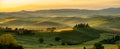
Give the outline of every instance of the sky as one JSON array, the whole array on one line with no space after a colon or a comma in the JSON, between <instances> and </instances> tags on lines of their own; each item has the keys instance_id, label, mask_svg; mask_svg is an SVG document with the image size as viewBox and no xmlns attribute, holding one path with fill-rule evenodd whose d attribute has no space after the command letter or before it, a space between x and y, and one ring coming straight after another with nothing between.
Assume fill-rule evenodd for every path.
<instances>
[{"instance_id":1,"label":"sky","mask_svg":"<svg viewBox=\"0 0 120 49\"><path fill-rule=\"evenodd\" d=\"M86 9L95 10L107 8L116 8L120 7L120 0L0 0L0 12L11 12L25 10L30 11L39 10L54 9Z\"/></svg>"}]
</instances>

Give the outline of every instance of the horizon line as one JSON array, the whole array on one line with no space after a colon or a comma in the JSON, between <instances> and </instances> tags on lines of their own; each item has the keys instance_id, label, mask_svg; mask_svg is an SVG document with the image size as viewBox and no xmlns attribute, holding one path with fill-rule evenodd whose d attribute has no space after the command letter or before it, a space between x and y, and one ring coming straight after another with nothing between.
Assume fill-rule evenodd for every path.
<instances>
[{"instance_id":1,"label":"horizon line","mask_svg":"<svg viewBox=\"0 0 120 49\"><path fill-rule=\"evenodd\" d=\"M0 13L9 13L16 12L20 12L24 11L29 12L41 11L46 10L100 10L109 9L114 8L112 9L120 8L120 7L109 7L107 8L95 9L85 9L73 8L64 8L56 9L58 8L54 9L43 9L31 10L24 10L12 11L0 11Z\"/></svg>"}]
</instances>

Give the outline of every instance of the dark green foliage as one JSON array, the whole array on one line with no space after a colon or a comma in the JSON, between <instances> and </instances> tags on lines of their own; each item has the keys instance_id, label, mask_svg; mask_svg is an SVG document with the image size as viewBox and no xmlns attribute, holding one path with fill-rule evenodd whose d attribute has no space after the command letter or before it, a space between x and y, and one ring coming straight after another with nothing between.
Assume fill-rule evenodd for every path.
<instances>
[{"instance_id":1,"label":"dark green foliage","mask_svg":"<svg viewBox=\"0 0 120 49\"><path fill-rule=\"evenodd\" d=\"M77 45L83 42L84 42L98 38L100 35L101 32L103 31L99 30L89 27L89 25L86 26L86 25L83 25L84 24L76 25L74 28L77 28L73 30L70 31L62 31L59 35L62 39L63 42L67 43L68 45ZM82 25L82 26L81 25ZM79 26L79 27L78 27ZM89 38L88 38L89 37Z\"/></svg>"},{"instance_id":2,"label":"dark green foliage","mask_svg":"<svg viewBox=\"0 0 120 49\"><path fill-rule=\"evenodd\" d=\"M17 28L13 31L17 34L20 35L33 35L35 34L31 31L33 30L29 30L22 28Z\"/></svg>"},{"instance_id":3,"label":"dark green foliage","mask_svg":"<svg viewBox=\"0 0 120 49\"><path fill-rule=\"evenodd\" d=\"M44 43L44 39L42 38L40 38L39 41L40 43Z\"/></svg>"},{"instance_id":4,"label":"dark green foliage","mask_svg":"<svg viewBox=\"0 0 120 49\"><path fill-rule=\"evenodd\" d=\"M7 32L13 32L12 28L10 28L6 27L4 31Z\"/></svg>"},{"instance_id":5,"label":"dark green foliage","mask_svg":"<svg viewBox=\"0 0 120 49\"><path fill-rule=\"evenodd\" d=\"M66 42L62 41L61 45L70 45L68 46L73 45L78 45L80 43L75 43L70 41L68 42L69 41Z\"/></svg>"},{"instance_id":6,"label":"dark green foliage","mask_svg":"<svg viewBox=\"0 0 120 49\"><path fill-rule=\"evenodd\" d=\"M115 44L117 40L118 42L120 40L120 36L117 35L113 37L108 39L105 39L99 42L106 44Z\"/></svg>"},{"instance_id":7,"label":"dark green foliage","mask_svg":"<svg viewBox=\"0 0 120 49\"><path fill-rule=\"evenodd\" d=\"M70 41L65 43L68 45L77 45L81 43L79 43Z\"/></svg>"},{"instance_id":8,"label":"dark green foliage","mask_svg":"<svg viewBox=\"0 0 120 49\"><path fill-rule=\"evenodd\" d=\"M14 48L16 49L25 49L21 46L17 46L17 47Z\"/></svg>"},{"instance_id":9,"label":"dark green foliage","mask_svg":"<svg viewBox=\"0 0 120 49\"><path fill-rule=\"evenodd\" d=\"M61 45L65 45L64 41L63 43L62 41Z\"/></svg>"},{"instance_id":10,"label":"dark green foliage","mask_svg":"<svg viewBox=\"0 0 120 49\"><path fill-rule=\"evenodd\" d=\"M54 27L50 28L47 28L47 31L49 32L53 32L57 29Z\"/></svg>"},{"instance_id":11,"label":"dark green foliage","mask_svg":"<svg viewBox=\"0 0 120 49\"><path fill-rule=\"evenodd\" d=\"M104 49L104 46L100 43L95 43L93 49Z\"/></svg>"},{"instance_id":12,"label":"dark green foliage","mask_svg":"<svg viewBox=\"0 0 120 49\"><path fill-rule=\"evenodd\" d=\"M12 44L6 45L4 45L0 44L0 49L24 49L22 46L18 45L16 46Z\"/></svg>"},{"instance_id":13,"label":"dark green foliage","mask_svg":"<svg viewBox=\"0 0 120 49\"><path fill-rule=\"evenodd\" d=\"M75 31L77 29L90 27L88 24L84 24L80 23L82 24L76 24L73 28Z\"/></svg>"},{"instance_id":14,"label":"dark green foliage","mask_svg":"<svg viewBox=\"0 0 120 49\"><path fill-rule=\"evenodd\" d=\"M0 27L0 32L15 32L11 29L13 28L5 27L7 28Z\"/></svg>"},{"instance_id":15,"label":"dark green foliage","mask_svg":"<svg viewBox=\"0 0 120 49\"><path fill-rule=\"evenodd\" d=\"M60 41L62 39L59 37L55 37L55 41Z\"/></svg>"},{"instance_id":16,"label":"dark green foliage","mask_svg":"<svg viewBox=\"0 0 120 49\"><path fill-rule=\"evenodd\" d=\"M86 47L83 48L86 49Z\"/></svg>"},{"instance_id":17,"label":"dark green foliage","mask_svg":"<svg viewBox=\"0 0 120 49\"><path fill-rule=\"evenodd\" d=\"M49 44L49 46L54 46L54 44Z\"/></svg>"},{"instance_id":18,"label":"dark green foliage","mask_svg":"<svg viewBox=\"0 0 120 49\"><path fill-rule=\"evenodd\" d=\"M0 27L0 32L7 32L14 33L20 35L34 35L33 31L32 33L33 30L29 30L22 28L17 28L13 29L8 27L4 28Z\"/></svg>"}]
</instances>

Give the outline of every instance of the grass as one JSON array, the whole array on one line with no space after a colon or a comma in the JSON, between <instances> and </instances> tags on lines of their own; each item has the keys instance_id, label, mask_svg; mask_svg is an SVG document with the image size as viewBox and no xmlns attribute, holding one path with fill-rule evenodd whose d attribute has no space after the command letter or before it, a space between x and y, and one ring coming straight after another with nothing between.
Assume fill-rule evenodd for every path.
<instances>
[{"instance_id":1,"label":"grass","mask_svg":"<svg viewBox=\"0 0 120 49\"><path fill-rule=\"evenodd\" d=\"M79 39L79 40L82 39L82 41L85 37L86 38L90 39L88 37L92 38L91 37L95 38L93 37L97 36L93 31L89 31L85 32L86 31L80 31L80 33L76 33L76 31L74 34L70 33L44 33L37 32L36 35L29 36L19 35L14 35L18 42L19 43L25 47L25 48L30 49L28 48L35 49L35 48L38 49L42 47L45 48L43 47L48 48L46 47L50 48L48 47L52 48L51 47L55 48L59 47L57 48L77 48L75 47L80 48L86 46L89 48L90 46L91 48L93 44L107 38L109 38L113 36L114 36L114 34L103 32L101 32L100 37L96 39L85 42L78 45L68 46L69 45L63 46L59 45L62 43L60 42L55 42L54 39L59 34L59 37L67 38L71 39L71 38L75 39ZM52 21L57 22L61 24L62 23L67 25L70 26L77 23L86 22L90 23L90 25L95 26L99 26L103 28L103 27L107 27L107 26L109 27L118 24L119 26L118 20L119 22L119 18L117 21L116 17L114 21L112 18L113 17L97 17L86 18L82 19L84 18L70 17L59 17L61 18L57 17L54 18L50 17L51 18L45 17L47 18L40 17L38 18L34 17L29 19L24 18L20 19L22 18L19 18L20 20L11 21L6 23L6 26L11 25L9 26L13 25L15 28L15 25L22 26L17 24L21 24L25 27L27 27L22 24L24 24L28 26L31 25L31 26L35 24L32 23L42 22L42 20ZM40 44L38 40L39 38L43 38L45 39L45 43L41 44ZM60 32L62 30L72 30L72 28L64 28L60 30L59 28L58 32ZM50 46L50 44L53 44L53 42L55 46ZM114 45L110 45L112 46L107 46L105 47L111 47L113 46L114 48ZM80 38L80 35L84 35L83 36L83 39L82 38L81 36ZM34 25L39 28L41 27ZM109 18L111 19L109 20L108 18ZM70 37L66 37L67 36L69 36ZM67 35L63 35L66 34L67 34ZM62 36L66 36L65 37L64 37ZM31 29L33 29L32 27ZM72 36L70 36L68 35L70 35ZM110 48L106 48L108 49ZM20 23L17 23L18 22ZM92 33L89 33L90 32Z\"/></svg>"},{"instance_id":2,"label":"grass","mask_svg":"<svg viewBox=\"0 0 120 49\"><path fill-rule=\"evenodd\" d=\"M56 42L52 39L57 36L55 35L59 33L37 33L36 35L30 36L19 35L15 35L16 40L17 38L18 43L19 43L25 47L25 49L39 49L43 48L48 49L46 48L51 49L58 49L63 48L61 49L65 48L64 49L70 48L70 49L74 48L72 49L81 48L82 49L85 45L87 48L91 48L93 45L93 44L103 39L109 38L115 35L109 33L105 33L101 34L100 38L94 40L88 41L79 45L75 45L71 46L65 45L66 46L59 45L61 43L57 42ZM40 38L44 38L45 40L45 43L41 44L38 42L39 37ZM115 46L113 45L106 45L108 46L104 45L108 48L106 49L109 49L109 46L112 47L110 46ZM48 45L52 43L56 44L53 46ZM58 45L56 45L57 43ZM46 37L43 37L44 36ZM46 38L47 39L45 39L45 38Z\"/></svg>"}]
</instances>

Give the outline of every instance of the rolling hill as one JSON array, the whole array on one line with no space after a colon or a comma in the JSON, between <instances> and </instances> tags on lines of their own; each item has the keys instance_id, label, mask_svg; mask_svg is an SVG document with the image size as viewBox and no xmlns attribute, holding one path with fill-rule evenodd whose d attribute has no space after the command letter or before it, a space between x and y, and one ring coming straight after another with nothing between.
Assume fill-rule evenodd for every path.
<instances>
[{"instance_id":1,"label":"rolling hill","mask_svg":"<svg viewBox=\"0 0 120 49\"><path fill-rule=\"evenodd\" d=\"M5 12L0 12L0 16L7 17L79 17L83 15L120 15L120 8L107 8L105 9L98 10L94 10L80 9L56 9L48 10L44 10L30 11L23 11L25 10L18 12L9 12L11 13L7 12L9 13Z\"/></svg>"}]
</instances>

